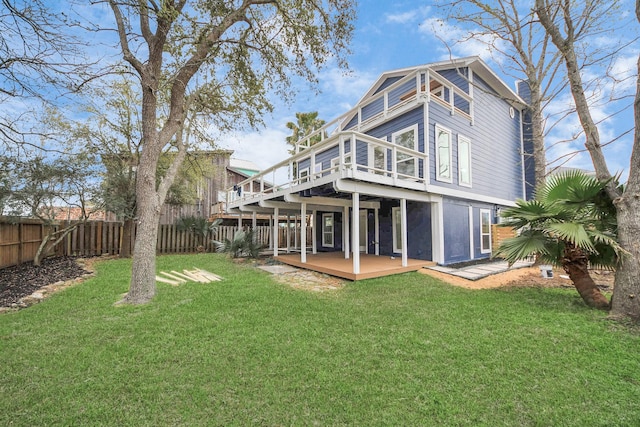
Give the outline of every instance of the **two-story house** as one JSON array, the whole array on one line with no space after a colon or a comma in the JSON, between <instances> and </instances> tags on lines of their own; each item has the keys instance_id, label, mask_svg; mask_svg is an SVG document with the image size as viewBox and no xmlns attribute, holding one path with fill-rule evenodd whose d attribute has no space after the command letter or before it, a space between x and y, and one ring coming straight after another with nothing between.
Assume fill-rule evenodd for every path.
<instances>
[{"instance_id":1,"label":"two-story house","mask_svg":"<svg viewBox=\"0 0 640 427\"><path fill-rule=\"evenodd\" d=\"M312 218L314 231L312 242L303 242L297 263L305 266L308 254L335 252L349 261L350 278L361 278L360 260L363 256L372 255L395 260L404 268L413 260L429 261L444 265L491 257L491 225L496 222L501 208L514 205L515 199L526 198L523 120L526 103L512 90L477 56L384 72L354 107L298 143L297 153L288 159L237 184L227 197L229 209L245 214L268 213L277 218L287 215L298 215L306 228L306 218ZM268 189L264 182L276 183ZM276 243L274 256L279 256Z\"/></svg>"}]
</instances>

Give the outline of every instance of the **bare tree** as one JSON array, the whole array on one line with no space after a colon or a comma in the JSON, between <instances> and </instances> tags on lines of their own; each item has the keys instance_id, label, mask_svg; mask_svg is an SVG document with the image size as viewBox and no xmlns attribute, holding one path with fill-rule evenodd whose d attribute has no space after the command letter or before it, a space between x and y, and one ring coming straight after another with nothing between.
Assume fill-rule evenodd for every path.
<instances>
[{"instance_id":1,"label":"bare tree","mask_svg":"<svg viewBox=\"0 0 640 427\"><path fill-rule=\"evenodd\" d=\"M232 127L242 120L252 126L260 122L260 115L272 108L266 94L271 90L286 98L292 73L314 81L314 69L335 58L340 66L346 66L344 55L351 36L354 10L352 0L255 0L207 1L168 0L160 2L152 0L135 2L107 0L117 23L117 33L124 60L130 64L139 78L142 94L142 147L137 171L136 194L138 222L130 289L123 301L130 303L145 303L155 295L155 249L160 210L187 151L182 135L188 111L196 110L213 118L217 128ZM156 182L158 162L161 154L167 146L173 146L176 154L162 181Z\"/></svg>"},{"instance_id":2,"label":"bare tree","mask_svg":"<svg viewBox=\"0 0 640 427\"><path fill-rule=\"evenodd\" d=\"M17 101L13 108L4 108L0 115L0 143L6 151L15 151L22 147L43 149L37 142L40 138L46 136L42 130L35 130L31 125L37 121L37 112L43 103L51 103L62 95L74 92L90 74L85 72L89 66L86 59L82 58L82 42L68 32L69 25L64 14L55 13L41 0L0 0L0 100L5 106Z\"/></svg>"},{"instance_id":3,"label":"bare tree","mask_svg":"<svg viewBox=\"0 0 640 427\"><path fill-rule=\"evenodd\" d=\"M543 109L565 86L556 79L558 68L560 64L558 52L550 42L550 37L539 23L534 13L529 8L523 8L522 3L516 0L483 1L479 0L458 0L451 2L441 1L441 5L450 5L447 17L469 27L469 33L460 42L471 40L485 42L497 64L501 64L504 72L519 78L525 77L530 93L524 97L528 102L528 109L524 123L530 130L532 138L535 182L528 182L533 188L543 185L547 172L547 162L545 152L545 125Z\"/></svg>"},{"instance_id":4,"label":"bare tree","mask_svg":"<svg viewBox=\"0 0 640 427\"><path fill-rule=\"evenodd\" d=\"M616 208L619 244L627 252L616 272L614 292L612 300L612 316L629 318L635 321L640 321L640 215L640 135L640 56L637 63L636 90L634 101L634 114L635 128L632 152L629 167L629 178L623 190L619 189L608 168L602 149L599 130L591 114L579 63L580 47L576 42L580 34L587 28L589 20L598 18L610 10L612 4L586 0L579 8L571 0L535 0L535 10L542 24L551 37L553 42L561 53L566 69L571 91L585 136L585 145L591 157L598 179L607 183L607 192L614 201ZM635 8L636 18L640 24L640 0L636 0ZM557 16L552 12L559 9Z\"/></svg>"}]
</instances>

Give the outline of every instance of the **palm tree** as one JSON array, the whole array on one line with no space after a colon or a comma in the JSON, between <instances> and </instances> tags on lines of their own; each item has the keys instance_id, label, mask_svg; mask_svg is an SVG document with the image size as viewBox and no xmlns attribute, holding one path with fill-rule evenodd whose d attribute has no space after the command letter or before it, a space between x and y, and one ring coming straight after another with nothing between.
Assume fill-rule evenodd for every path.
<instances>
[{"instance_id":1,"label":"palm tree","mask_svg":"<svg viewBox=\"0 0 640 427\"><path fill-rule=\"evenodd\" d=\"M296 153L296 143L301 139L319 129L326 123L323 119L318 119L318 112L307 112L309 113L297 112L296 117L297 123L289 122L285 125L293 132L291 136L286 137L286 142L293 147L288 151L292 155ZM319 136L312 138L311 145L315 144L321 140L321 137Z\"/></svg>"},{"instance_id":2,"label":"palm tree","mask_svg":"<svg viewBox=\"0 0 640 427\"><path fill-rule=\"evenodd\" d=\"M610 303L597 287L588 270L589 266L601 268L614 268L622 255L622 250L616 239L616 224L615 207L604 189L606 184L579 171L570 171L565 173L549 177L544 185L537 190L535 199L530 201L519 200L516 207L505 210L502 215L506 220L503 225L513 227L517 232L517 237L505 240L499 247L496 255L504 258L511 263L536 255L541 261L562 267L569 276L579 294L588 306L605 310L610 309Z\"/></svg>"}]
</instances>

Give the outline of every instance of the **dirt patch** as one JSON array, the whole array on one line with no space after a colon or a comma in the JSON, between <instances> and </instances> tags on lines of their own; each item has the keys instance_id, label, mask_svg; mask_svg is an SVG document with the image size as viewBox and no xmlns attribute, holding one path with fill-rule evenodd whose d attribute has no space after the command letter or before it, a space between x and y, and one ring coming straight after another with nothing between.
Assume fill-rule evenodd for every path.
<instances>
[{"instance_id":1,"label":"dirt patch","mask_svg":"<svg viewBox=\"0 0 640 427\"><path fill-rule=\"evenodd\" d=\"M69 257L45 258L39 266L34 266L32 262L24 263L16 266L0 269L0 311L23 308L39 302L52 293L80 282L87 276L94 272L93 265L99 258L93 258L89 259Z\"/></svg>"},{"instance_id":2,"label":"dirt patch","mask_svg":"<svg viewBox=\"0 0 640 427\"><path fill-rule=\"evenodd\" d=\"M566 287L573 288L572 282L566 277L566 273L561 269L553 268L553 278L543 278L538 267L532 267L516 269L493 275L474 281L428 269L423 269L419 272L439 279L453 285L471 289L487 289L501 287ZM603 290L612 290L614 281L614 273L610 271L592 270L591 275L598 286Z\"/></svg>"}]
</instances>

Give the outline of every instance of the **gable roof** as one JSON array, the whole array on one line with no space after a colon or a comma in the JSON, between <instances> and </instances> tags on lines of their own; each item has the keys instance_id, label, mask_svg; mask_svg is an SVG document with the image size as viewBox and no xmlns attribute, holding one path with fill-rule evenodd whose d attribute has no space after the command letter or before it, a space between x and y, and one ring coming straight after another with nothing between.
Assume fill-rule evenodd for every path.
<instances>
[{"instance_id":1,"label":"gable roof","mask_svg":"<svg viewBox=\"0 0 640 427\"><path fill-rule=\"evenodd\" d=\"M360 104L376 94L381 86L390 78L401 77L420 69L427 69L434 71L448 70L458 68L469 68L497 92L502 97L512 104L515 107L521 109L526 106L526 102L518 95L478 56L471 56L462 58L453 59L415 66L392 70L382 73L378 79L358 102Z\"/></svg>"}]
</instances>

